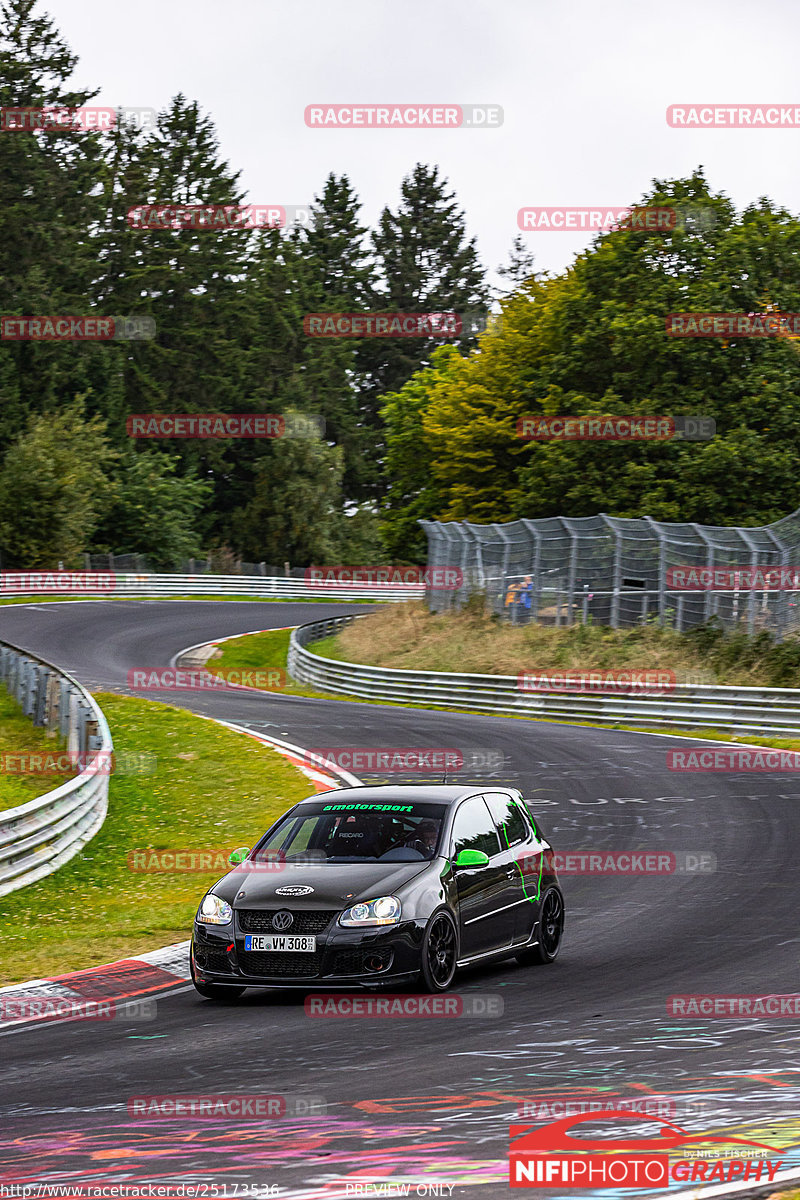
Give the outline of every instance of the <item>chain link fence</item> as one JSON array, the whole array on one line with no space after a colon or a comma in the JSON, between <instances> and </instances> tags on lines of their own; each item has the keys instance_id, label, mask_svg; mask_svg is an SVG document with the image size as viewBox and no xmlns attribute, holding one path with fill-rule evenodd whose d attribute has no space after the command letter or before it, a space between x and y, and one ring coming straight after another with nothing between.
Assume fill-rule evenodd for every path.
<instances>
[{"instance_id":1,"label":"chain link fence","mask_svg":"<svg viewBox=\"0 0 800 1200\"><path fill-rule=\"evenodd\" d=\"M586 518L523 519L503 524L420 521L428 537L428 567L456 568L457 587L428 589L427 598L433 612L460 606L475 592L484 592L492 611L518 624L531 620L558 625L590 620L615 628L631 627L653 619L683 631L717 617L727 629L741 624L751 633L766 629L780 641L788 632L800 630L800 515L800 510L768 526L749 528L659 522L649 518L615 518L602 514ZM689 572L683 568L695 568L691 588L686 588ZM770 569L767 580L758 573Z\"/></svg>"}]
</instances>

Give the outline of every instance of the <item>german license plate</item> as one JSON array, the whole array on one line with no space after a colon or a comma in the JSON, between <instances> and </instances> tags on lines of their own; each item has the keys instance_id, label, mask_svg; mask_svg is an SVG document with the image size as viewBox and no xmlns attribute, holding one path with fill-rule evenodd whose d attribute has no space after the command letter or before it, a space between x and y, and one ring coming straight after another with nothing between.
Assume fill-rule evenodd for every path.
<instances>
[{"instance_id":1,"label":"german license plate","mask_svg":"<svg viewBox=\"0 0 800 1200\"><path fill-rule=\"evenodd\" d=\"M288 935L249 935L245 936L244 951L289 952L299 952L312 953L316 951L316 936Z\"/></svg>"}]
</instances>

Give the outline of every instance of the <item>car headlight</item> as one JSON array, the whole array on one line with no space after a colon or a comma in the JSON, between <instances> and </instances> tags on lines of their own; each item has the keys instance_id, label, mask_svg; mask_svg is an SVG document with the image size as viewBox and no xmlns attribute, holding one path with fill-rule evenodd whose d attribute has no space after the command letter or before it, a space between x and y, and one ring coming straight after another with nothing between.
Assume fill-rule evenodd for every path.
<instances>
[{"instance_id":1,"label":"car headlight","mask_svg":"<svg viewBox=\"0 0 800 1200\"><path fill-rule=\"evenodd\" d=\"M232 918L232 907L228 902L209 892L202 901L197 914L197 920L202 923L223 925L229 923Z\"/></svg>"},{"instance_id":2,"label":"car headlight","mask_svg":"<svg viewBox=\"0 0 800 1200\"><path fill-rule=\"evenodd\" d=\"M338 920L341 925L347 927L358 927L391 925L399 922L401 915L401 903L395 896L384 896L373 900L358 903L343 912Z\"/></svg>"}]
</instances>

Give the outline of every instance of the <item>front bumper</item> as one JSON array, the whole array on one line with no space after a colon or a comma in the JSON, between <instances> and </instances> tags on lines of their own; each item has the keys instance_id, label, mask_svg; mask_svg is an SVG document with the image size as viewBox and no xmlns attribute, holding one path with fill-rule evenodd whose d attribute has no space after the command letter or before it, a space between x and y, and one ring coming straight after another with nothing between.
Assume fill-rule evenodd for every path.
<instances>
[{"instance_id":1,"label":"front bumper","mask_svg":"<svg viewBox=\"0 0 800 1200\"><path fill-rule=\"evenodd\" d=\"M201 983L242 987L315 987L323 984L359 988L412 979L419 973L425 924L414 921L404 921L400 925L387 928L345 929L335 923L323 933L316 935L316 951L312 953L244 951L244 932L226 927L209 927L195 922L191 950L196 980Z\"/></svg>"}]
</instances>

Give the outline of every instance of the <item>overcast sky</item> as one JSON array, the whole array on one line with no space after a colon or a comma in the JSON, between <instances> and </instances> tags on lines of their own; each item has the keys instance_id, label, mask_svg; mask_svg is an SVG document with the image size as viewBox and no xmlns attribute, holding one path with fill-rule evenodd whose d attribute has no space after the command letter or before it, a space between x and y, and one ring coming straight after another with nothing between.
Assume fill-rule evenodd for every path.
<instances>
[{"instance_id":1,"label":"overcast sky","mask_svg":"<svg viewBox=\"0 0 800 1200\"><path fill-rule=\"evenodd\" d=\"M507 259L520 207L541 205L604 206L636 203L653 178L684 176L703 163L712 188L725 191L739 208L764 194L795 212L800 209L800 129L669 129L665 109L673 103L800 103L797 50L800 39L800 5L788 0L759 5L749 0L674 0L653 4L621 0L452 0L297 0L279 4L272 0L170 0L157 4L116 5L102 0L40 0L39 11L48 11L80 60L75 83L102 88L96 104L164 107L179 90L198 102L216 123L223 157L241 173L251 204L309 203L330 171L348 174L363 204L362 219L372 225L384 203L396 207L402 177L419 161L439 164L455 191L484 264L492 270ZM504 124L495 129L310 129L304 123L304 108L314 103L494 103L504 108ZM560 270L591 240L587 233L537 231L523 234L541 269Z\"/></svg>"}]
</instances>

